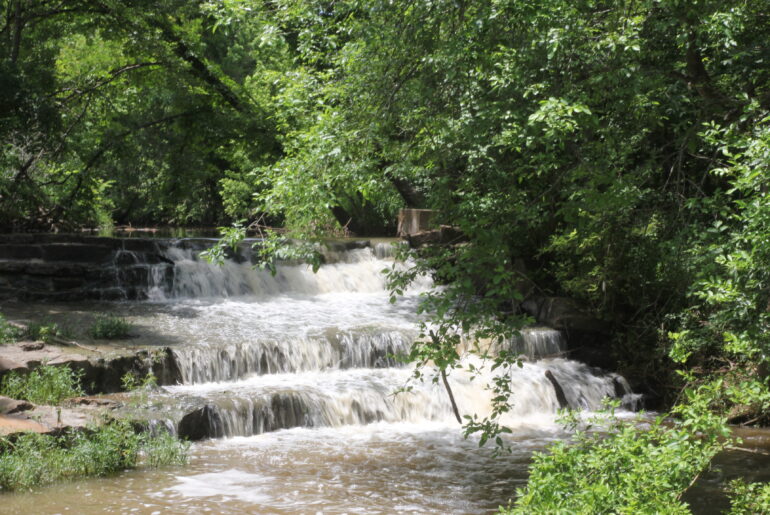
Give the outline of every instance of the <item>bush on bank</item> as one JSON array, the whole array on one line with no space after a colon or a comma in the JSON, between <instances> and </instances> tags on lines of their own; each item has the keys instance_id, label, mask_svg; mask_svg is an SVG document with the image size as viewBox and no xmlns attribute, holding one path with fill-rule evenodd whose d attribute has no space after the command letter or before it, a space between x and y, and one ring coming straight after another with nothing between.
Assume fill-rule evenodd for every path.
<instances>
[{"instance_id":1,"label":"bush on bank","mask_svg":"<svg viewBox=\"0 0 770 515\"><path fill-rule=\"evenodd\" d=\"M67 433L61 436L54 436L26 433L19 436L13 441L7 438L0 438L0 491L27 490L37 486L77 478L104 476L115 472L142 467L158 467L166 465L181 465L187 462L189 443L179 440L166 432L154 435L148 432L136 433L128 422L122 421L107 424L88 431Z\"/></svg>"},{"instance_id":2,"label":"bush on bank","mask_svg":"<svg viewBox=\"0 0 770 515\"><path fill-rule=\"evenodd\" d=\"M15 399L24 399L36 404L43 404L54 405L67 398L83 395L83 390L81 384L82 371L75 371L67 367L59 367L44 365L27 374L11 372L4 376L0 384L0 394Z\"/></svg>"},{"instance_id":3,"label":"bush on bank","mask_svg":"<svg viewBox=\"0 0 770 515\"><path fill-rule=\"evenodd\" d=\"M749 515L770 513L770 484L754 483L746 483L740 480L735 480L730 485L731 492L734 496L731 502L731 515Z\"/></svg>"},{"instance_id":4,"label":"bush on bank","mask_svg":"<svg viewBox=\"0 0 770 515\"><path fill-rule=\"evenodd\" d=\"M19 335L18 329L10 324L0 312L0 344L12 343L16 341Z\"/></svg>"},{"instance_id":5,"label":"bush on bank","mask_svg":"<svg viewBox=\"0 0 770 515\"><path fill-rule=\"evenodd\" d=\"M691 513L686 503L682 502L682 496L695 477L708 466L713 456L723 448L729 431L723 420L708 413L702 413L685 423L658 418L648 425L640 419L623 421L611 416L607 419L594 421L607 430L598 432L576 431L573 442L559 442L549 448L549 453L536 453L527 486L519 491L515 508L500 511L507 514L552 513L589 514L616 513L630 514L649 513L684 514ZM575 428L581 425L576 415L571 415L570 425Z\"/></svg>"}]
</instances>

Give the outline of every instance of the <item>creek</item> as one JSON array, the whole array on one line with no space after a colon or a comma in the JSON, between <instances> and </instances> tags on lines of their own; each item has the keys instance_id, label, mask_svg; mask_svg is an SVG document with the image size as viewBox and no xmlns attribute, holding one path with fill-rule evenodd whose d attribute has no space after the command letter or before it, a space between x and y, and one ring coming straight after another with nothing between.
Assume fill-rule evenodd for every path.
<instances>
[{"instance_id":1,"label":"creek","mask_svg":"<svg viewBox=\"0 0 770 515\"><path fill-rule=\"evenodd\" d=\"M54 485L32 493L3 494L1 513L487 513L506 503L526 480L531 453L568 436L555 420L559 402L546 370L558 381L571 408L597 410L605 397L621 397L628 408L638 400L621 377L562 357L567 345L561 333L547 328L527 328L507 346L526 358L523 367L512 370L513 408L502 422L513 430L505 439L512 452L496 458L489 446L479 448L476 438L463 439L445 390L432 383L411 383L411 391L402 391L413 371L393 356L407 352L418 333L417 306L420 294L434 287L429 277L421 277L395 304L390 302L382 270L396 265L388 242L331 250L316 274L306 265L281 265L276 276L252 268L250 260L232 256L219 268L200 260L191 246L172 244L164 248L164 261L142 262L141 256L119 253L116 259L147 269L128 288L141 290L143 301L95 302L16 306L17 311L40 309L62 320L108 313L125 316L136 329L129 346L165 346L171 349L179 380L152 394L146 415L169 430L200 441L194 442L188 467L130 471L111 477ZM490 393L482 381L453 371L449 378L461 413L483 415L489 412ZM718 495L719 481L703 486L697 499Z\"/></svg>"}]
</instances>

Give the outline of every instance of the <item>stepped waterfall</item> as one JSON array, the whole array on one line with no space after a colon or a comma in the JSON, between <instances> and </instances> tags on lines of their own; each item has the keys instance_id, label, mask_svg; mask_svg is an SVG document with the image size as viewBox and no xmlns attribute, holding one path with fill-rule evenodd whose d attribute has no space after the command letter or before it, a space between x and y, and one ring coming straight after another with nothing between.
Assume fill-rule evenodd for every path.
<instances>
[{"instance_id":1,"label":"stepped waterfall","mask_svg":"<svg viewBox=\"0 0 770 515\"><path fill-rule=\"evenodd\" d=\"M182 384L165 387L165 394L190 406L182 419L163 421L181 435L192 438L249 436L282 429L357 426L373 423L452 423L454 416L446 390L431 382L409 382L413 371L397 358L407 354L419 328L416 309L420 294L434 287L429 277L420 277L396 304L389 302L383 269L407 265L393 262L388 243L327 253L325 263L315 272L305 264L279 266L275 274L254 268L249 259L232 258L217 266L200 259L195 250L170 246L165 255L174 265L173 280L164 287L161 274L147 273L149 298L188 312L186 316L169 318L168 332L182 336L187 342L172 349ZM622 397L628 405L635 399L622 378L561 357L567 349L561 333L550 328L525 328L507 347L527 361L510 371L514 395L512 408L501 422L514 428L553 416L561 406L552 379L559 383L570 408L592 410L599 408L605 398ZM448 377L462 415L489 415L491 374L474 379L458 370ZM481 369L480 359L469 356L462 358Z\"/></svg>"}]
</instances>

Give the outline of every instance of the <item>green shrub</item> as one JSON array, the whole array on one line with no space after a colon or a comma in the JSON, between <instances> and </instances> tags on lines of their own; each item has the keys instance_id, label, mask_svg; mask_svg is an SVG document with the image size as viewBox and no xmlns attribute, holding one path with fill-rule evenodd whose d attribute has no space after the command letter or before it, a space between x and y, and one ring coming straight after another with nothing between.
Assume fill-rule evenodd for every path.
<instances>
[{"instance_id":1,"label":"green shrub","mask_svg":"<svg viewBox=\"0 0 770 515\"><path fill-rule=\"evenodd\" d=\"M13 343L18 339L19 335L19 330L10 324L1 313L0 315L0 344Z\"/></svg>"},{"instance_id":2,"label":"green shrub","mask_svg":"<svg viewBox=\"0 0 770 515\"><path fill-rule=\"evenodd\" d=\"M588 433L577 431L574 443L560 442L552 446L547 453L536 453L527 487L519 490L515 508L511 510L501 509L501 513L516 514L546 513L595 514L623 514L652 513L681 514L690 513L689 507L680 500L684 492L722 446L720 438L728 435L722 419L705 414L685 422L663 422L662 416L647 427L640 427L641 421L620 421L611 416L606 431Z\"/></svg>"},{"instance_id":3,"label":"green shrub","mask_svg":"<svg viewBox=\"0 0 770 515\"><path fill-rule=\"evenodd\" d=\"M154 436L147 432L136 434L127 422L115 422L89 431L81 432L71 432L59 437L29 433L21 435L13 442L4 438L0 438L0 491L28 490L36 486L74 478L102 476L118 471L140 467L154 467L186 463L189 444L166 433Z\"/></svg>"},{"instance_id":4,"label":"green shrub","mask_svg":"<svg viewBox=\"0 0 770 515\"><path fill-rule=\"evenodd\" d=\"M125 319L115 316L103 316L98 318L97 318L90 328L89 332L92 337L98 339L122 339L128 337L131 326Z\"/></svg>"},{"instance_id":5,"label":"green shrub","mask_svg":"<svg viewBox=\"0 0 770 515\"><path fill-rule=\"evenodd\" d=\"M57 367L44 365L27 374L12 372L6 375L0 383L0 394L17 399L25 399L37 404L57 404L63 399L83 395L83 391L80 382L82 375L82 371L75 371L65 366Z\"/></svg>"},{"instance_id":6,"label":"green shrub","mask_svg":"<svg viewBox=\"0 0 770 515\"><path fill-rule=\"evenodd\" d=\"M151 370L142 378L137 374L130 372L128 372L122 376L121 381L123 390L127 391L146 390L150 390L157 386L157 379Z\"/></svg>"},{"instance_id":7,"label":"green shrub","mask_svg":"<svg viewBox=\"0 0 770 515\"><path fill-rule=\"evenodd\" d=\"M165 431L153 436L149 433L144 433L142 438L140 450L141 464L147 467L156 468L168 465L182 465L187 464L190 442L182 441Z\"/></svg>"},{"instance_id":8,"label":"green shrub","mask_svg":"<svg viewBox=\"0 0 770 515\"><path fill-rule=\"evenodd\" d=\"M29 324L24 336L31 340L49 343L58 337L62 337L64 335L62 330L57 323L42 322Z\"/></svg>"},{"instance_id":9,"label":"green shrub","mask_svg":"<svg viewBox=\"0 0 770 515\"><path fill-rule=\"evenodd\" d=\"M747 484L739 479L730 483L731 503L730 515L743 515L766 514L770 514L770 483L753 483Z\"/></svg>"}]
</instances>

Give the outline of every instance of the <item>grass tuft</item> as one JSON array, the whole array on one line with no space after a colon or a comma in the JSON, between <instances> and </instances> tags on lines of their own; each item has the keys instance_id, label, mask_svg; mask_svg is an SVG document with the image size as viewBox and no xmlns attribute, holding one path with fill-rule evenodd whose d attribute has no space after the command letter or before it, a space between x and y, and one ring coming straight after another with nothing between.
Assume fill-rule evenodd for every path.
<instances>
[{"instance_id":1,"label":"grass tuft","mask_svg":"<svg viewBox=\"0 0 770 515\"><path fill-rule=\"evenodd\" d=\"M129 323L123 318L115 316L103 316L96 319L90 328L89 332L92 337L96 339L123 339L129 337L129 332L131 327Z\"/></svg>"},{"instance_id":2,"label":"grass tuft","mask_svg":"<svg viewBox=\"0 0 770 515\"><path fill-rule=\"evenodd\" d=\"M57 339L64 336L64 332L57 323L50 322L33 322L28 326L24 336L29 339L35 341L41 341L47 343L51 343Z\"/></svg>"}]
</instances>

